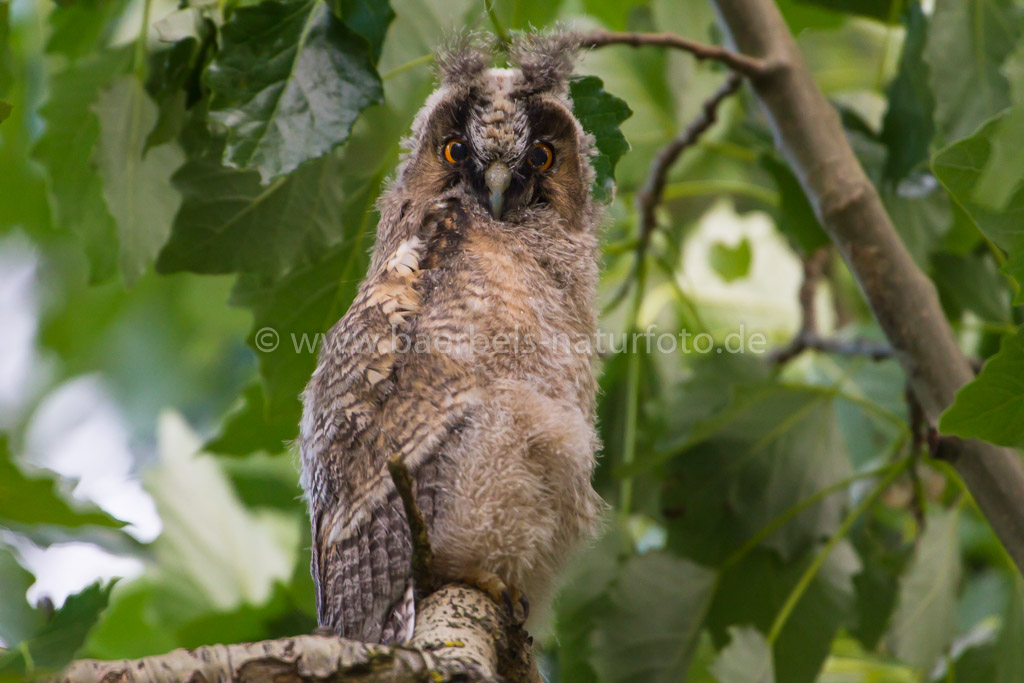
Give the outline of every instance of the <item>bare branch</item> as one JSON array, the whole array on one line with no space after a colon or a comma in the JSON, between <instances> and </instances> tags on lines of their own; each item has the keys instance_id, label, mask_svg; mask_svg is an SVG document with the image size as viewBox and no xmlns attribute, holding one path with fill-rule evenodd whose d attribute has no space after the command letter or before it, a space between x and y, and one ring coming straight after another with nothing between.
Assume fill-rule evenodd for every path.
<instances>
[{"instance_id":1,"label":"bare branch","mask_svg":"<svg viewBox=\"0 0 1024 683\"><path fill-rule=\"evenodd\" d=\"M878 194L861 167L846 138L839 117L818 88L776 4L770 0L713 0L730 41L744 54L773 64L772 70L750 81L774 130L776 143L790 164L823 225L855 276L904 370L928 422L935 423L942 411L953 402L956 391L973 377L972 368L962 352L940 306L933 282L918 268L896 232ZM957 441L952 462L1019 569L1024 566L1024 463L1014 451L976 440Z\"/></svg>"},{"instance_id":2,"label":"bare branch","mask_svg":"<svg viewBox=\"0 0 1024 683\"><path fill-rule=\"evenodd\" d=\"M884 360L892 357L893 351L890 345L859 339L851 340L823 337L819 334L814 301L817 288L828 269L832 252L831 248L822 248L803 260L803 277L798 294L798 300L801 312L801 323L799 331L788 344L775 350L768 355L769 362L780 366L807 350L813 350L843 356L864 356L876 361Z\"/></svg>"},{"instance_id":3,"label":"bare branch","mask_svg":"<svg viewBox=\"0 0 1024 683\"><path fill-rule=\"evenodd\" d=\"M632 47L651 46L668 47L685 51L691 54L698 60L710 60L720 62L736 72L750 78L754 78L764 75L771 69L767 62L718 46L699 43L669 32L657 33L644 33L595 31L591 33L581 35L581 46L594 48L612 45L627 45Z\"/></svg>"},{"instance_id":4,"label":"bare branch","mask_svg":"<svg viewBox=\"0 0 1024 683\"><path fill-rule=\"evenodd\" d=\"M731 73L727 80L703 103L699 114L683 131L660 150L652 162L649 172L644 184L636 193L636 200L640 217L640 244L650 240L650 234L656 226L655 212L657 207L662 201L668 174L672 166L686 149L694 145L699 139L717 120L717 109L726 98L737 91L741 83L740 77Z\"/></svg>"},{"instance_id":5,"label":"bare branch","mask_svg":"<svg viewBox=\"0 0 1024 683\"><path fill-rule=\"evenodd\" d=\"M822 337L815 334L797 334L790 343L768 355L769 362L780 365L791 360L805 351L810 350L842 356L858 357L865 357L875 361L886 360L893 357L893 348L887 344L860 339L846 340L836 338Z\"/></svg>"},{"instance_id":6,"label":"bare branch","mask_svg":"<svg viewBox=\"0 0 1024 683\"><path fill-rule=\"evenodd\" d=\"M635 262L630 272L604 310L614 309L627 295L638 273L650 243L651 236L657 226L656 215L657 207L663 200L668 174L672 166L686 149L693 146L716 121L718 107L725 99L739 89L742 80L735 74L730 74L726 81L703 103L699 114L684 130L661 149L652 162L647 178L635 196L639 220ZM646 34L627 34L641 36Z\"/></svg>"}]
</instances>

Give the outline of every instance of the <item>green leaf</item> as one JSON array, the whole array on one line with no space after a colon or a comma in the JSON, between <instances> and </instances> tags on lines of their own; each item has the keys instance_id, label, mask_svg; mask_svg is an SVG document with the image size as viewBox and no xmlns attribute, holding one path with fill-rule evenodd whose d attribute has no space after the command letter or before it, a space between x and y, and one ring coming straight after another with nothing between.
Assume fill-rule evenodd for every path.
<instances>
[{"instance_id":1,"label":"green leaf","mask_svg":"<svg viewBox=\"0 0 1024 683\"><path fill-rule=\"evenodd\" d=\"M836 397L829 391L806 386L748 386L737 390L728 406L694 428L688 447L671 461L663 500L668 518L669 547L698 561L715 564L761 529L766 523L813 493L849 475L851 471L845 442L840 431ZM801 513L764 542L787 559L793 558L819 539L832 533L839 523L844 505L843 495L832 496Z\"/></svg>"},{"instance_id":2,"label":"green leaf","mask_svg":"<svg viewBox=\"0 0 1024 683\"><path fill-rule=\"evenodd\" d=\"M952 641L956 627L956 601L961 571L961 561L957 530L959 511L954 509L928 516L926 530L919 541L909 568L902 578L897 607L889 634L890 647L899 658L927 674Z\"/></svg>"},{"instance_id":3,"label":"green leaf","mask_svg":"<svg viewBox=\"0 0 1024 683\"><path fill-rule=\"evenodd\" d=\"M387 0L330 0L336 15L352 31L366 39L370 46L370 52L374 65L379 59L382 51L385 34L395 14Z\"/></svg>"},{"instance_id":4,"label":"green leaf","mask_svg":"<svg viewBox=\"0 0 1024 683\"><path fill-rule=\"evenodd\" d=\"M13 672L24 672L31 675L57 671L69 663L85 641L89 632L108 603L113 582L101 585L98 581L77 594L69 596L64 604L38 632L18 646L0 655L0 675Z\"/></svg>"},{"instance_id":5,"label":"green leaf","mask_svg":"<svg viewBox=\"0 0 1024 683\"><path fill-rule=\"evenodd\" d=\"M0 124L9 117L12 110L12 105L5 100L0 99Z\"/></svg>"},{"instance_id":6,"label":"green leaf","mask_svg":"<svg viewBox=\"0 0 1024 683\"><path fill-rule=\"evenodd\" d=\"M906 36L897 74L886 90L888 106L883 123L880 139L889 148L883 173L885 178L897 181L905 177L921 162L928 158L930 144L934 134L933 112L935 104L928 80L928 67L923 58L927 35L927 20L923 13L919 2L912 0L907 7L906 18Z\"/></svg>"},{"instance_id":7,"label":"green leaf","mask_svg":"<svg viewBox=\"0 0 1024 683\"><path fill-rule=\"evenodd\" d=\"M178 415L166 414L161 417L158 433L160 463L146 474L145 481L147 490L153 497L164 526L161 534L153 545L155 557L161 566L183 590L200 596L211 606L222 611L245 603L260 604L270 597L274 583L289 578L298 548L298 529L293 529L294 538L280 538L265 522L243 507L226 476L212 457L198 452L200 443L197 437Z\"/></svg>"},{"instance_id":8,"label":"green leaf","mask_svg":"<svg viewBox=\"0 0 1024 683\"><path fill-rule=\"evenodd\" d=\"M93 153L100 135L100 124L92 109L100 90L119 75L126 72L131 63L131 50L120 47L71 64L53 76L49 89L50 95L39 111L46 127L33 152L35 159L41 163L48 175L56 225L65 232L76 235L82 244L90 265L90 280L96 282L109 279L117 272L118 254L117 224L107 208L102 179L96 172Z\"/></svg>"},{"instance_id":9,"label":"green leaf","mask_svg":"<svg viewBox=\"0 0 1024 683\"><path fill-rule=\"evenodd\" d=\"M232 304L253 311L254 321L247 343L255 349L265 396L266 414L276 420L297 422L300 414L299 395L311 376L319 349L320 338L347 310L368 264L367 252L360 245L362 233L353 236L353 242L331 250L322 261L298 269L279 279L270 279L247 275L239 279L232 297Z\"/></svg>"},{"instance_id":10,"label":"green leaf","mask_svg":"<svg viewBox=\"0 0 1024 683\"><path fill-rule=\"evenodd\" d=\"M1014 181L1024 177L1024 155L1019 154L1019 150L1024 147L1024 41L1019 41L1017 48L1003 65L1003 72L1010 82L1013 106L995 126L990 135L991 153L972 195L978 204L997 211L1005 209L1017 187Z\"/></svg>"},{"instance_id":11,"label":"green leaf","mask_svg":"<svg viewBox=\"0 0 1024 683\"><path fill-rule=\"evenodd\" d=\"M900 579L909 561L913 546L904 540L902 530L904 519L889 508L876 506L868 513L866 521L854 529L851 539L863 561L863 570L853 578L856 595L856 609L855 620L851 632L868 651L875 651L889 624L896 602Z\"/></svg>"},{"instance_id":12,"label":"green leaf","mask_svg":"<svg viewBox=\"0 0 1024 683\"><path fill-rule=\"evenodd\" d=\"M329 195L334 204L323 208L332 212L336 234L334 247L309 255L284 274L273 276L248 273L239 278L232 296L232 304L253 311L254 319L248 343L256 351L268 419L297 424L300 410L298 396L308 381L315 365L319 335L326 332L346 311L368 266L368 252L377 215L373 206L384 178L397 159L397 143L401 122L390 112L382 108L374 111L372 125L364 121L354 137L341 153L341 159L329 161L347 171L321 191L321 199ZM282 214L291 230L302 230L301 216ZM271 348L258 339L261 332L277 336L277 344ZM246 237L240 231L234 238L241 242ZM392 153L381 156L381 149L390 149ZM294 192L309 192L308 188L296 188ZM374 164L365 164L367 158L376 160ZM329 162L321 160L310 165Z\"/></svg>"},{"instance_id":13,"label":"green leaf","mask_svg":"<svg viewBox=\"0 0 1024 683\"><path fill-rule=\"evenodd\" d=\"M29 605L25 594L36 578L21 566L11 550L0 544L0 584L4 587L0 594L0 640L10 646L27 639L39 631L45 621L44 615Z\"/></svg>"},{"instance_id":14,"label":"green leaf","mask_svg":"<svg viewBox=\"0 0 1024 683\"><path fill-rule=\"evenodd\" d=\"M629 151L630 145L620 130L620 124L632 115L632 111L625 101L605 91L602 80L593 76L571 78L570 91L574 113L585 131L593 135L598 154L590 159L596 174L593 194L598 201L608 201L613 197L615 187L614 174L615 166L622 155Z\"/></svg>"},{"instance_id":15,"label":"green leaf","mask_svg":"<svg viewBox=\"0 0 1024 683\"><path fill-rule=\"evenodd\" d=\"M1024 232L1021 228L1020 216L1024 209L1024 185L1018 176L1003 177L1002 181L1011 192L1011 198L1003 211L995 211L977 202L975 198L975 189L990 158L1000 122L1010 114L1005 113L989 121L971 137L960 141L938 152L932 162L934 173L955 201L964 209L971 220L985 236L1007 252L1009 258L1002 269L1020 285L1024 283ZM1024 298L1019 292L1014 303L1024 303Z\"/></svg>"},{"instance_id":16,"label":"green leaf","mask_svg":"<svg viewBox=\"0 0 1024 683\"><path fill-rule=\"evenodd\" d=\"M221 50L207 70L207 81L213 93L210 118L228 129L223 161L234 167L258 170L264 183L292 171L308 160L320 157L347 140L354 121L364 109L383 100L383 90L366 39L349 29L333 13L326 3L315 0L285 2L266 0L258 5L239 8L221 28Z\"/></svg>"},{"instance_id":17,"label":"green leaf","mask_svg":"<svg viewBox=\"0 0 1024 683\"><path fill-rule=\"evenodd\" d=\"M622 569L623 565L633 554L633 543L629 532L620 524L613 524L599 541L573 557L560 577L560 589L555 604L555 630L559 643L558 654L559 680L597 680L597 674L591 660L596 654L592 634L610 608L608 594Z\"/></svg>"},{"instance_id":18,"label":"green leaf","mask_svg":"<svg viewBox=\"0 0 1024 683\"><path fill-rule=\"evenodd\" d=\"M204 33L202 41L189 37L175 42L170 48L151 55L149 62L149 75L145 86L158 106L157 121L147 135L145 146L146 151L175 139L181 132L187 120L187 108L192 98L197 98L199 62L208 52L214 40L214 30L203 23Z\"/></svg>"},{"instance_id":19,"label":"green leaf","mask_svg":"<svg viewBox=\"0 0 1024 683\"><path fill-rule=\"evenodd\" d=\"M307 512L299 481L299 472L291 458L263 453L258 453L245 458L219 458L220 467L231 481L235 492L247 508L271 508L296 512L305 525Z\"/></svg>"},{"instance_id":20,"label":"green leaf","mask_svg":"<svg viewBox=\"0 0 1024 683\"><path fill-rule=\"evenodd\" d=\"M657 551L638 556L632 555L632 540L624 528L615 525L597 545L580 554L565 573L556 606L556 630L560 643L558 653L562 680L597 680L613 682L679 681L684 679L701 631L701 625L710 603L715 579L713 571Z\"/></svg>"},{"instance_id":21,"label":"green leaf","mask_svg":"<svg viewBox=\"0 0 1024 683\"><path fill-rule=\"evenodd\" d=\"M999 271L989 253L962 255L939 252L932 256L934 279L944 304L950 311L952 319L958 319L963 310L969 310L983 320L997 324L1008 324L1012 322L1010 293L1007 279Z\"/></svg>"},{"instance_id":22,"label":"green leaf","mask_svg":"<svg viewBox=\"0 0 1024 683\"><path fill-rule=\"evenodd\" d=\"M780 205L775 214L776 225L779 230L796 249L807 256L821 247L829 244L829 239L819 222L797 179L787 165L772 154L761 154L758 159L758 164L768 172L774 180L780 197Z\"/></svg>"},{"instance_id":23,"label":"green leaf","mask_svg":"<svg viewBox=\"0 0 1024 683\"><path fill-rule=\"evenodd\" d=\"M1024 329L1018 329L1017 334L1004 336L998 353L988 360L977 377L959 390L953 404L941 415L939 427L942 432L965 438L976 438L1011 447L1024 447Z\"/></svg>"},{"instance_id":24,"label":"green leaf","mask_svg":"<svg viewBox=\"0 0 1024 683\"><path fill-rule=\"evenodd\" d=\"M730 247L720 241L711 245L709 257L712 268L728 283L745 277L749 272L751 261L751 251L750 242L745 238L734 246Z\"/></svg>"},{"instance_id":25,"label":"green leaf","mask_svg":"<svg viewBox=\"0 0 1024 683\"><path fill-rule=\"evenodd\" d=\"M1008 83L999 68L1011 52L1021 32L1020 19L1015 5L1009 0L936 0L924 55L930 70L930 84L935 97L935 121L940 137L946 141L953 141L971 134L979 125L1009 104Z\"/></svg>"},{"instance_id":26,"label":"green leaf","mask_svg":"<svg viewBox=\"0 0 1024 683\"><path fill-rule=\"evenodd\" d=\"M711 668L719 683L775 683L771 648L762 634L756 628L748 627L730 627L730 643L718 656Z\"/></svg>"},{"instance_id":27,"label":"green leaf","mask_svg":"<svg viewBox=\"0 0 1024 683\"><path fill-rule=\"evenodd\" d=\"M775 678L786 683L810 683L817 680L839 627L850 618L855 594L852 579L861 569L861 564L850 542L844 539L831 552L790 615L772 648ZM776 553L762 549L755 549L741 561L724 570L720 578L707 623L718 647L726 644L730 627L754 626L763 633L768 632L780 609L819 549L818 544L791 562L782 562Z\"/></svg>"},{"instance_id":28,"label":"green leaf","mask_svg":"<svg viewBox=\"0 0 1024 683\"><path fill-rule=\"evenodd\" d=\"M1024 669L1024 647L1020 647L1024 640L1024 580L1019 574L1015 574L1012 580L1013 584L1010 599L1007 605L995 650L996 670L995 683L1011 683L1019 678Z\"/></svg>"},{"instance_id":29,"label":"green leaf","mask_svg":"<svg viewBox=\"0 0 1024 683\"><path fill-rule=\"evenodd\" d=\"M918 265L927 269L931 254L942 241L946 233L952 228L953 222L949 198L930 174L923 173L909 176L898 182L895 186L887 185L881 191L881 195L896 230Z\"/></svg>"},{"instance_id":30,"label":"green leaf","mask_svg":"<svg viewBox=\"0 0 1024 683\"><path fill-rule=\"evenodd\" d=\"M652 552L632 559L626 563L608 597L610 603L591 639L594 645L591 661L601 680L610 682L679 681L684 679L695 647L699 638L701 625L710 603L715 582L715 573L692 562L671 557L665 554Z\"/></svg>"},{"instance_id":31,"label":"green leaf","mask_svg":"<svg viewBox=\"0 0 1024 683\"><path fill-rule=\"evenodd\" d=\"M343 236L345 227L339 216L344 178L338 156L330 153L263 187L256 172L234 170L221 165L218 145L214 145L206 154L189 160L173 175L173 182L183 196L181 207L174 219L170 237L159 253L156 264L157 271L164 274L187 271L206 274L240 272L276 274L307 261Z\"/></svg>"},{"instance_id":32,"label":"green leaf","mask_svg":"<svg viewBox=\"0 0 1024 683\"><path fill-rule=\"evenodd\" d=\"M89 525L117 528L123 527L123 523L94 508L73 509L57 491L57 482L50 478L25 475L14 461L6 436L0 434L0 525L17 524L48 524L69 527L78 527Z\"/></svg>"},{"instance_id":33,"label":"green leaf","mask_svg":"<svg viewBox=\"0 0 1024 683\"><path fill-rule=\"evenodd\" d=\"M174 141L145 151L146 138L157 122L157 107L149 98L138 79L131 74L119 78L101 93L93 108L100 120L100 135L94 158L108 207L117 222L119 238L120 268L126 284L131 285L144 273L170 233L171 222L181 200L170 183L171 174L184 162L184 155Z\"/></svg>"},{"instance_id":34,"label":"green leaf","mask_svg":"<svg viewBox=\"0 0 1024 683\"><path fill-rule=\"evenodd\" d=\"M121 16L129 2L128 0L77 0L73 2L58 2L49 15L50 34L45 51L50 54L61 55L72 60L88 57L98 49L108 44L118 26Z\"/></svg>"},{"instance_id":35,"label":"green leaf","mask_svg":"<svg viewBox=\"0 0 1024 683\"><path fill-rule=\"evenodd\" d=\"M830 9L878 20L891 24L897 23L905 0L861 0L852 3L847 0L801 0L807 4L816 5Z\"/></svg>"},{"instance_id":36,"label":"green leaf","mask_svg":"<svg viewBox=\"0 0 1024 683\"><path fill-rule=\"evenodd\" d=\"M205 450L219 454L243 456L262 451L270 453L279 453L285 450L287 442L295 438L298 430L298 424L290 413L276 419L268 417L264 402L263 391L258 382L248 386L225 418L218 434L204 446Z\"/></svg>"}]
</instances>

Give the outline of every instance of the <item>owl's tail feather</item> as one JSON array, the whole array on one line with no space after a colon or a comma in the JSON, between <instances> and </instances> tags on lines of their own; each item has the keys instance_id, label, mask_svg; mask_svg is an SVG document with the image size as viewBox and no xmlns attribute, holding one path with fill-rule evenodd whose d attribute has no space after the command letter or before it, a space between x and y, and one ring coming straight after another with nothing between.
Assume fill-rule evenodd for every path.
<instances>
[{"instance_id":1,"label":"owl's tail feather","mask_svg":"<svg viewBox=\"0 0 1024 683\"><path fill-rule=\"evenodd\" d=\"M407 585L402 597L390 608L381 633L381 642L385 644L409 642L412 638L415 624L415 605L413 585L411 580Z\"/></svg>"}]
</instances>

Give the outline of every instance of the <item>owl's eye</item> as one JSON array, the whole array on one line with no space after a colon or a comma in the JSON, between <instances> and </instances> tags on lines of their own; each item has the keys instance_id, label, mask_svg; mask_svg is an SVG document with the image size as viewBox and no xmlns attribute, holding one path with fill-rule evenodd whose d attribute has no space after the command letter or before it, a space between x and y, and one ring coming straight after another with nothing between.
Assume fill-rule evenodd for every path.
<instances>
[{"instance_id":1,"label":"owl's eye","mask_svg":"<svg viewBox=\"0 0 1024 683\"><path fill-rule=\"evenodd\" d=\"M527 154L527 160L532 167L539 171L545 171L552 165L553 159L553 150L549 144L542 142L536 142Z\"/></svg>"},{"instance_id":2,"label":"owl's eye","mask_svg":"<svg viewBox=\"0 0 1024 683\"><path fill-rule=\"evenodd\" d=\"M446 142L443 151L444 157L447 162L454 164L461 162L468 158L469 152L468 147L463 139L459 138L452 138Z\"/></svg>"}]
</instances>

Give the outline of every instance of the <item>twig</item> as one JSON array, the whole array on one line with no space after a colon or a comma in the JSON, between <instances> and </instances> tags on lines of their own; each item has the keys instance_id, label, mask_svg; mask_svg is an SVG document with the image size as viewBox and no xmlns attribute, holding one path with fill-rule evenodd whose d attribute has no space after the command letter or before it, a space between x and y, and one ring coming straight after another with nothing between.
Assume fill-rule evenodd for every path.
<instances>
[{"instance_id":1,"label":"twig","mask_svg":"<svg viewBox=\"0 0 1024 683\"><path fill-rule=\"evenodd\" d=\"M807 350L814 350L844 356L865 356L876 361L892 358L893 350L888 344L871 342L866 340L845 340L823 337L818 332L817 319L814 301L817 287L827 270L830 262L831 249L824 247L803 260L803 278L798 293L798 298L801 314L801 322L799 331L787 345L773 351L767 356L770 362L777 365L784 364Z\"/></svg>"},{"instance_id":2,"label":"twig","mask_svg":"<svg viewBox=\"0 0 1024 683\"><path fill-rule=\"evenodd\" d=\"M388 470L394 484L402 500L409 527L412 546L412 569L415 591L418 598L424 597L432 592L436 586L433 568L433 554L430 542L428 528L422 513L417 506L413 489L413 480L406 465L398 455L388 460Z\"/></svg>"},{"instance_id":3,"label":"twig","mask_svg":"<svg viewBox=\"0 0 1024 683\"><path fill-rule=\"evenodd\" d=\"M672 166L686 149L694 145L700 138L717 120L717 110L722 101L737 91L742 82L740 77L734 73L703 103L699 114L684 130L661 149L653 160L645 182L635 195L639 220L635 262L630 272L605 308L606 311L613 309L627 296L649 247L652 234L657 227L656 212L658 205L662 202L668 174ZM626 35L646 35L642 34L621 34Z\"/></svg>"},{"instance_id":4,"label":"twig","mask_svg":"<svg viewBox=\"0 0 1024 683\"><path fill-rule=\"evenodd\" d=\"M926 421L923 410L916 398L911 387L908 383L905 389L905 396L908 408L910 428L912 437L909 470L912 488L911 509L917 523L919 536L924 532L926 524L925 503L925 496L918 468L922 451L927 437Z\"/></svg>"},{"instance_id":5,"label":"twig","mask_svg":"<svg viewBox=\"0 0 1024 683\"><path fill-rule=\"evenodd\" d=\"M860 339L846 340L835 338L822 337L815 335L798 334L785 346L767 355L769 362L778 365L782 365L807 350L812 350L835 355L853 357L866 357L874 361L882 361L893 357L893 348L887 344Z\"/></svg>"},{"instance_id":6,"label":"twig","mask_svg":"<svg viewBox=\"0 0 1024 683\"><path fill-rule=\"evenodd\" d=\"M660 150L652 162L648 175L642 187L637 191L636 196L640 219L640 245L649 240L650 236L656 225L655 210L662 200L669 170L685 150L695 144L699 139L716 121L718 107L727 97L736 92L741 84L741 78L735 74L730 74L726 81L703 103L699 114L683 131Z\"/></svg>"},{"instance_id":7,"label":"twig","mask_svg":"<svg viewBox=\"0 0 1024 683\"><path fill-rule=\"evenodd\" d=\"M660 46L683 50L691 54L698 60L712 60L722 63L734 71L749 78L756 78L769 72L770 68L769 62L736 52L719 46L705 44L690 40L669 32L657 33L646 33L596 31L581 35L580 44L584 47L602 47L612 45L626 45L634 47L649 46Z\"/></svg>"}]
</instances>

